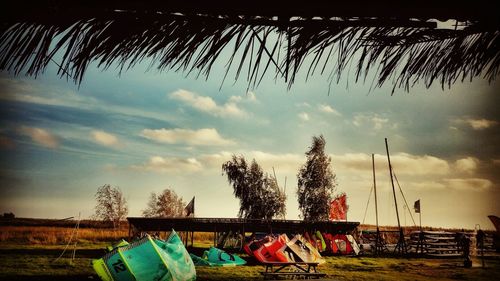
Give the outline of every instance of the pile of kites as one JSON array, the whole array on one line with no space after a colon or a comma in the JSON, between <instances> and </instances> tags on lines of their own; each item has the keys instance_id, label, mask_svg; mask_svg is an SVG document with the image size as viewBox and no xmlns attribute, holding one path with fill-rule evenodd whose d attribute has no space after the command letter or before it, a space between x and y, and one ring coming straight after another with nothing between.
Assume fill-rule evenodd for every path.
<instances>
[{"instance_id":1,"label":"pile of kites","mask_svg":"<svg viewBox=\"0 0 500 281\"><path fill-rule=\"evenodd\" d=\"M321 257L321 253L326 254L340 254L345 255L354 254L358 254L360 250L355 240L351 235L322 233L318 231L312 234L307 232L302 235L297 233L291 240L286 234L274 235L267 235L261 239L252 238L245 244L244 249L247 254L254 257L261 262L314 262L323 263L324 259Z\"/></svg>"},{"instance_id":2,"label":"pile of kites","mask_svg":"<svg viewBox=\"0 0 500 281\"><path fill-rule=\"evenodd\" d=\"M131 243L123 240L112 246L108 247L108 253L99 259L93 260L92 265L99 277L104 281L127 281L140 280L147 281L152 280L169 281L173 280L184 281L196 280L196 271L195 266L235 266L247 264L245 260L234 254L228 253L218 248L212 247L205 251L201 257L188 253L178 234L173 229L169 237L165 240L157 239L147 235ZM322 233L318 232L312 233L296 234L291 240L286 234L274 235L265 235L260 238L253 236L248 239L243 248L246 253L262 263L271 262L316 262L321 264L325 262L321 255L326 253L333 254L358 254L360 249L351 235Z\"/></svg>"}]
</instances>

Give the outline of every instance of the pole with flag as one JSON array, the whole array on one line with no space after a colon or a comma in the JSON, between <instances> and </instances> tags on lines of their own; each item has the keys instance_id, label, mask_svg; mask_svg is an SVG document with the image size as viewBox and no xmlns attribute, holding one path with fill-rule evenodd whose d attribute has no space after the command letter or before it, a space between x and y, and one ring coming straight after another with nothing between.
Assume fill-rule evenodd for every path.
<instances>
[{"instance_id":1,"label":"pole with flag","mask_svg":"<svg viewBox=\"0 0 500 281\"><path fill-rule=\"evenodd\" d=\"M186 213L186 217L189 217L192 213L194 217L195 209L195 205L194 207L195 201L195 196L193 196L192 200L188 203L184 209L185 213Z\"/></svg>"},{"instance_id":2,"label":"pole with flag","mask_svg":"<svg viewBox=\"0 0 500 281\"><path fill-rule=\"evenodd\" d=\"M194 218L195 209L195 205L194 207L195 201L195 196L193 196L193 197L189 203L188 203L184 209L184 211L186 215L186 217L188 217L192 214ZM187 246L188 245L189 233L190 232L186 231L185 242L183 243ZM194 236L194 231L191 231L191 246L193 246Z\"/></svg>"},{"instance_id":3,"label":"pole with flag","mask_svg":"<svg viewBox=\"0 0 500 281\"><path fill-rule=\"evenodd\" d=\"M418 200L414 202L414 207L415 213L419 213L419 219L420 229L418 242L417 247L417 254L419 251L424 254L423 243L424 236L422 231L421 216L420 199L418 199Z\"/></svg>"},{"instance_id":4,"label":"pole with flag","mask_svg":"<svg viewBox=\"0 0 500 281\"><path fill-rule=\"evenodd\" d=\"M420 226L420 230L422 230L421 217L420 198L419 200L415 201L414 205L415 213L419 213L419 220Z\"/></svg>"}]
</instances>

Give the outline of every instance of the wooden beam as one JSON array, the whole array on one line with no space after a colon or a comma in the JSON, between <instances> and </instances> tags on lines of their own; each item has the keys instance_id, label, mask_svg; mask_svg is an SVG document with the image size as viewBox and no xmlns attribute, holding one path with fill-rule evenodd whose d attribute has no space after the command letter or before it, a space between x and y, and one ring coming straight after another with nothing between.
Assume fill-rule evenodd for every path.
<instances>
[{"instance_id":1,"label":"wooden beam","mask_svg":"<svg viewBox=\"0 0 500 281\"><path fill-rule=\"evenodd\" d=\"M336 222L332 221L310 222L306 222L298 220L251 220L231 218L156 218L128 217L129 224L143 231L162 231L174 229L179 232L185 231L208 232L212 232L216 233L233 231L234 232L264 232L283 233L292 232L299 233L305 230L318 230L330 233L348 233L354 230L359 224L359 222Z\"/></svg>"}]
</instances>

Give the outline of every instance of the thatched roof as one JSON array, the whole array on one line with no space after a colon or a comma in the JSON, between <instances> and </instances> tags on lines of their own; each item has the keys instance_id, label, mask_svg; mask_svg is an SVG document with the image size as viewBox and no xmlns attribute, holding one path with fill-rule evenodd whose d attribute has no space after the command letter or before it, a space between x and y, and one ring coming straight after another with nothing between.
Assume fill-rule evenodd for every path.
<instances>
[{"instance_id":1,"label":"thatched roof","mask_svg":"<svg viewBox=\"0 0 500 281\"><path fill-rule=\"evenodd\" d=\"M456 81L483 75L491 81L498 76L500 63L500 27L498 14L488 1L478 0L452 6L434 3L429 0L396 2L387 0L346 2L310 0L300 7L283 0L257 0L238 3L233 0L191 1L151 0L145 1L89 0L85 1L41 0L33 3L20 0L1 9L0 44L0 69L18 74L39 75L52 61L58 64L60 77L71 76L79 85L89 64L95 62L103 69L118 65L121 70L129 68L146 59L161 70L172 70L208 76L214 64L224 64L227 71L234 70L236 80L243 74L251 87L256 86L265 74L287 81L291 87L300 69L304 70L307 77L316 73L326 73L336 82L345 70L352 68L358 79L365 79L371 70L375 73L378 87L389 81L395 87L409 88L418 80L429 86L437 79L444 87ZM449 29L438 29L434 19L455 19L458 27ZM231 56L227 62L220 55L223 49L229 49Z\"/></svg>"}]
</instances>

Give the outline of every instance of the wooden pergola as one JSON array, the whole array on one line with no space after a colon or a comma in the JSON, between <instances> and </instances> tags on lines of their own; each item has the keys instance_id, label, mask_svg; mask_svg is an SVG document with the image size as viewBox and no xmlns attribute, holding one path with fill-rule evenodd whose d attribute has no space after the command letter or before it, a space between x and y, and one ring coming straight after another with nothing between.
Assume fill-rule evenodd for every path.
<instances>
[{"instance_id":1,"label":"wooden pergola","mask_svg":"<svg viewBox=\"0 0 500 281\"><path fill-rule=\"evenodd\" d=\"M272 234L280 234L285 233L294 234L319 231L323 233L338 234L349 234L353 232L359 224L359 222L340 221L330 221L308 222L301 220L268 220L250 219L228 218L156 218L134 217L128 217L129 227L129 236L132 237L141 232L149 233L156 232L168 232L173 231L190 233L193 240L193 232L210 232L214 233L214 244L216 243L218 234L231 232L240 234L260 232ZM188 235L184 237L186 245ZM191 246L194 241L191 240Z\"/></svg>"}]
</instances>

